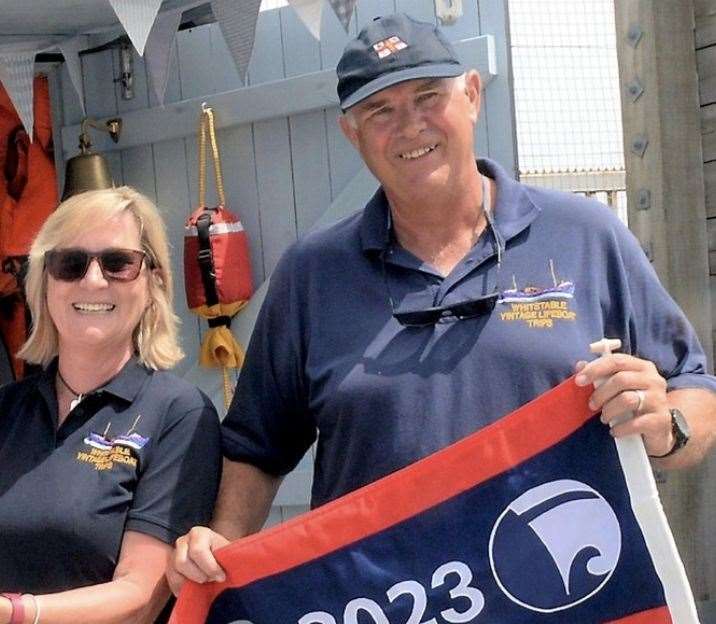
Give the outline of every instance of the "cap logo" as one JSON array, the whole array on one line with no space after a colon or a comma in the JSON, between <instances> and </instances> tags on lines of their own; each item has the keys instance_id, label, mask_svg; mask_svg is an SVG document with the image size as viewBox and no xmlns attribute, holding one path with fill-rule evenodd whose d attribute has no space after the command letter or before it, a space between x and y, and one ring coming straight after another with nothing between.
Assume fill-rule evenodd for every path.
<instances>
[{"instance_id":1,"label":"cap logo","mask_svg":"<svg viewBox=\"0 0 716 624\"><path fill-rule=\"evenodd\" d=\"M392 36L388 38L373 44L373 48L380 60L392 54L408 47L408 45L397 36Z\"/></svg>"}]
</instances>

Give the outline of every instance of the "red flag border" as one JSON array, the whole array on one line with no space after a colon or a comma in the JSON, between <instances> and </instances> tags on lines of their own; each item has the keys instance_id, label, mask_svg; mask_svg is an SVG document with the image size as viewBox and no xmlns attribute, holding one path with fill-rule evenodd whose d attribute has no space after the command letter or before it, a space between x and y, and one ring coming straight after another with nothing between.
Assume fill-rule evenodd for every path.
<instances>
[{"instance_id":1,"label":"red flag border","mask_svg":"<svg viewBox=\"0 0 716 624\"><path fill-rule=\"evenodd\" d=\"M591 386L578 387L571 376L553 389L492 424L461 440L408 466L314 510L269 529L236 541L215 552L217 560L227 571L226 582L203 585L187 582L180 595L171 620L175 623L193 622L200 611L207 614L214 599L227 588L238 587L283 572L344 547L414 516L514 467L563 440L583 425L596 413L586 405L593 390ZM451 474L451 482L445 483L436 477L437 466ZM550 413L550 427L545 426L544 413Z\"/></svg>"}]
</instances>

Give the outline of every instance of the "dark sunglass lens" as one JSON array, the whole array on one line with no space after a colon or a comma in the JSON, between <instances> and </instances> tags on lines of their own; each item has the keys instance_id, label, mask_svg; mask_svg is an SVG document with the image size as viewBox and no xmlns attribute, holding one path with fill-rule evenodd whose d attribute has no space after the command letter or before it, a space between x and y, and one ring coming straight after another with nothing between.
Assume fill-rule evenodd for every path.
<instances>
[{"instance_id":1,"label":"dark sunglass lens","mask_svg":"<svg viewBox=\"0 0 716 624\"><path fill-rule=\"evenodd\" d=\"M487 314L492 311L499 295L498 293L493 293L493 294L473 300L463 302L452 307L452 310L455 316L462 319L466 318L470 318Z\"/></svg>"},{"instance_id":2,"label":"dark sunglass lens","mask_svg":"<svg viewBox=\"0 0 716 624\"><path fill-rule=\"evenodd\" d=\"M66 281L74 281L82 278L86 271L88 263L88 254L80 250L58 250L47 253L47 264L48 270L54 278Z\"/></svg>"},{"instance_id":3,"label":"dark sunglass lens","mask_svg":"<svg viewBox=\"0 0 716 624\"><path fill-rule=\"evenodd\" d=\"M394 318L402 325L410 327L422 327L435 324L439 319L441 315L440 310L430 309L425 310L396 312L395 311Z\"/></svg>"},{"instance_id":4,"label":"dark sunglass lens","mask_svg":"<svg viewBox=\"0 0 716 624\"><path fill-rule=\"evenodd\" d=\"M101 254L100 260L103 271L107 276L117 280L126 281L133 280L138 276L141 266L143 255L141 252L126 250L117 250L107 250Z\"/></svg>"}]
</instances>

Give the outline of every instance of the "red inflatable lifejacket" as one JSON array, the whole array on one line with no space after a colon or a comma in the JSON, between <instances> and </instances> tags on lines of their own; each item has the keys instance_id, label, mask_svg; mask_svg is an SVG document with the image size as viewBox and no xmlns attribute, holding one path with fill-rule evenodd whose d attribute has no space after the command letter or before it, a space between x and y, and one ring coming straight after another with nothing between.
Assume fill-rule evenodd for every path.
<instances>
[{"instance_id":1,"label":"red inflatable lifejacket","mask_svg":"<svg viewBox=\"0 0 716 624\"><path fill-rule=\"evenodd\" d=\"M25 306L17 274L29 251L30 246L41 226L57 205L57 194L53 148L49 93L47 80L43 75L34 79L34 135L32 144L6 91L0 85L0 329L9 350L13 356L26 339L27 329ZM21 361L13 357L13 367L16 376L21 377L24 368Z\"/></svg>"},{"instance_id":2,"label":"red inflatable lifejacket","mask_svg":"<svg viewBox=\"0 0 716 624\"><path fill-rule=\"evenodd\" d=\"M249 300L253 291L248 243L246 234L240 220L222 206L211 208L201 207L194 211L187 221L184 241L185 281L186 294L188 307L193 310L218 304L229 304Z\"/></svg>"},{"instance_id":3,"label":"red inflatable lifejacket","mask_svg":"<svg viewBox=\"0 0 716 624\"><path fill-rule=\"evenodd\" d=\"M222 368L224 387L224 399L227 409L231 399L233 385L228 374L228 369L242 367L244 354L230 330L231 319L248 301L253 291L249 250L247 236L239 219L225 208L225 196L219 155L214 126L212 108L204 106L201 113L199 143L199 208L190 215L185 225L184 252L185 289L188 307L194 312L207 319L210 328L203 339L199 361L204 366ZM219 205L212 208L206 207L206 158L207 132L210 137Z\"/></svg>"}]
</instances>

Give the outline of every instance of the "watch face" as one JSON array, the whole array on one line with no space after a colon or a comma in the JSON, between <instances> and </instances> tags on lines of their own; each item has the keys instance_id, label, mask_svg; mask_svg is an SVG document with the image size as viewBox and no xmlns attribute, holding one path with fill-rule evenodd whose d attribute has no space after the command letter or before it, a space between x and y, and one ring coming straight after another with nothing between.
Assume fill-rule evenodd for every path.
<instances>
[{"instance_id":1,"label":"watch face","mask_svg":"<svg viewBox=\"0 0 716 624\"><path fill-rule=\"evenodd\" d=\"M687 443L690 437L690 428L683 414L677 408L672 408L670 411L672 419L672 429L675 439L675 448L681 448Z\"/></svg>"}]
</instances>

